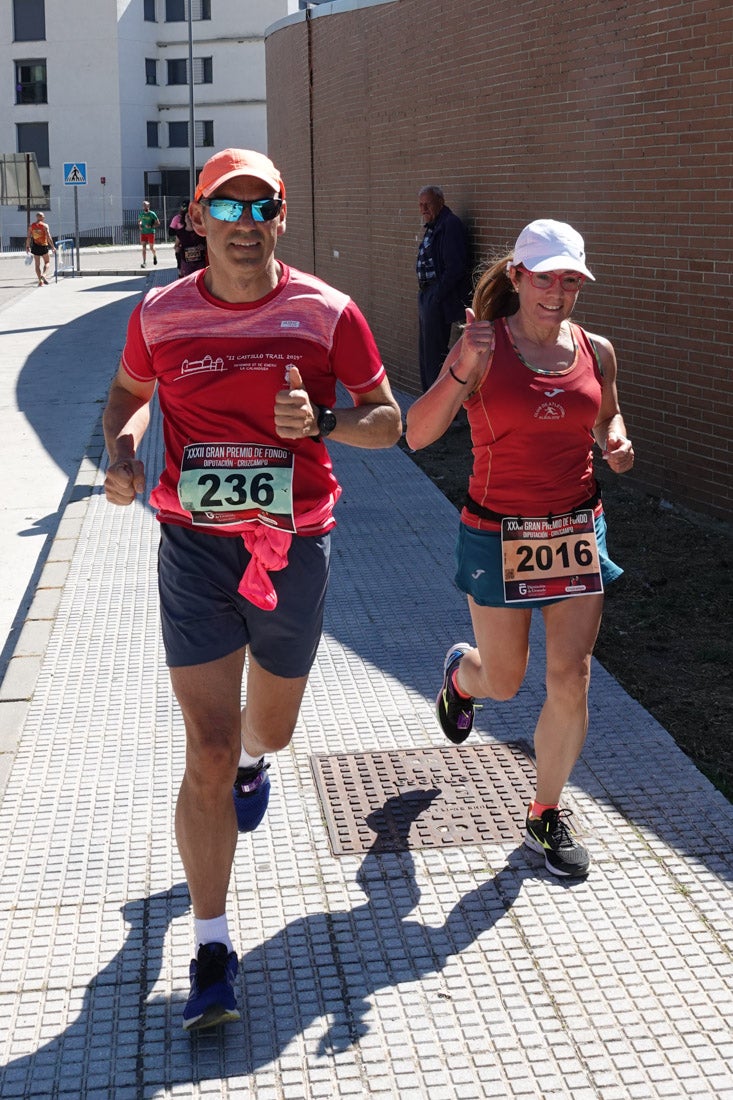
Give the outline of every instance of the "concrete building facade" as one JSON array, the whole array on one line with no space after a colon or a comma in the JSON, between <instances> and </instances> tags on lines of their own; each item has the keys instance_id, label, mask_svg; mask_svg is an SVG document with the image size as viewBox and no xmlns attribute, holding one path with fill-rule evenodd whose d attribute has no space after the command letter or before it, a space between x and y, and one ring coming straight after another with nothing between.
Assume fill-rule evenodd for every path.
<instances>
[{"instance_id":1,"label":"concrete building facade","mask_svg":"<svg viewBox=\"0 0 733 1100\"><path fill-rule=\"evenodd\" d=\"M10 0L2 6L0 33L0 152L34 152L48 197L48 220L56 236L74 231L74 185L65 183L64 164L85 164L87 183L78 187L78 219L82 231L102 230L101 236L126 222L135 225L140 201L147 196L162 217L188 193L191 161L190 145L189 51L193 57L194 159L196 171L215 149L237 144L267 150L264 31L268 24L298 9L297 0L189 0L175 0ZM2 245L25 236L26 211L8 206L0 208Z\"/></svg>"}]
</instances>

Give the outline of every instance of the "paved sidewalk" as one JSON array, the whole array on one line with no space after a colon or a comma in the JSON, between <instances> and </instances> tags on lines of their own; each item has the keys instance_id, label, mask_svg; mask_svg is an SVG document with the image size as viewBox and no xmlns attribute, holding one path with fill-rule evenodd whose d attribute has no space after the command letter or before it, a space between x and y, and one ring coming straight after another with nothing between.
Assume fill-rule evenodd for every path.
<instances>
[{"instance_id":1,"label":"paved sidewalk","mask_svg":"<svg viewBox=\"0 0 733 1100\"><path fill-rule=\"evenodd\" d=\"M79 274L75 274L76 261L75 256L64 251L63 257L56 258L51 255L49 280L52 287L71 278L108 277L116 275L138 276L155 275L157 271L170 273L175 266L174 244L167 240L157 242L158 265L154 265L148 252L146 269L141 269L142 252L140 244L126 245L82 246L79 255ZM9 296L4 292L12 288L25 288L45 293L45 288L38 288L33 264L27 264L25 252L0 252L0 307Z\"/></svg>"},{"instance_id":2,"label":"paved sidewalk","mask_svg":"<svg viewBox=\"0 0 733 1100\"><path fill-rule=\"evenodd\" d=\"M37 644L29 636L40 629L27 621L30 605L35 599L53 612L47 576L41 577L54 537L64 532L58 525L71 498L92 428L99 417L122 348L127 317L147 284L145 276L125 279L88 277L64 280L46 287L27 287L28 275L22 257L1 257L0 262L0 334L3 348L0 376L0 461L4 474L4 490L0 504L0 559L3 564L3 584L0 588L0 681L24 631L23 647Z\"/></svg>"},{"instance_id":3,"label":"paved sidewalk","mask_svg":"<svg viewBox=\"0 0 733 1100\"><path fill-rule=\"evenodd\" d=\"M589 740L568 797L595 861L589 880L571 885L552 878L521 842L521 804L530 767L528 740L542 699L543 633L536 627L529 675L516 701L483 708L468 746L448 747L434 721L433 701L447 644L472 637L464 598L449 581L457 512L402 451L361 452L333 444L334 462L342 483L324 635L292 746L273 760L271 810L257 833L239 839L229 912L240 955L241 1022L191 1038L180 1029L193 924L173 835L173 807L182 769L182 722L172 702L157 626L156 522L145 504L116 510L103 498L98 404L69 420L76 447L69 452L47 559L0 691L0 765L7 780L0 810L0 1098L242 1098L246 1100L479 1100L486 1097L615 1100L694 1097L733 1100L733 808L689 762L667 733L595 663ZM83 342L46 340L55 378L98 368L109 380L141 282L89 314L87 289L115 294L114 285L75 280L63 299L68 326L85 325ZM36 492L38 479L27 478L47 431L41 424L27 454L6 449L6 474ZM483 790L510 828L475 840L486 768L491 781ZM6 331L25 332L30 322L25 295L0 312ZM24 373L45 351L9 345L8 373ZM145 442L150 479L162 454L157 418ZM33 407L44 408L50 374L32 371ZM64 395L51 392L56 417L69 418Z\"/></svg>"},{"instance_id":4,"label":"paved sidewalk","mask_svg":"<svg viewBox=\"0 0 733 1100\"><path fill-rule=\"evenodd\" d=\"M65 253L61 264L68 263L71 270L59 265L57 275L58 279L115 275L137 276L146 273L155 276L157 272L170 272L176 267L173 241L159 239L156 244L157 265L148 249L145 269L142 269L142 253L140 244L131 245L84 247L80 249L78 267L74 253Z\"/></svg>"}]
</instances>

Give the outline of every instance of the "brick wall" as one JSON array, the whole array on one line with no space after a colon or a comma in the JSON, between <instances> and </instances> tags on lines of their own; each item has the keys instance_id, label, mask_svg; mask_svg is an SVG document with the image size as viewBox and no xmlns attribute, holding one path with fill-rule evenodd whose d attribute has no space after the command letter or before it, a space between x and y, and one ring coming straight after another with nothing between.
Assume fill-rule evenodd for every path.
<instances>
[{"instance_id":1,"label":"brick wall","mask_svg":"<svg viewBox=\"0 0 733 1100\"><path fill-rule=\"evenodd\" d=\"M580 6L557 0L398 0L288 24L270 34L267 41L268 147L287 180L289 225L278 254L350 293L363 309L375 333L394 386L418 392L415 256L421 229L416 197L419 186L435 181L444 187L448 204L469 226L477 263L511 245L524 224L541 215L568 221L582 232L596 283L585 285L575 315L580 323L611 338L617 350L622 408L637 452L636 483L697 511L733 520L731 440L733 283L732 231L733 167L733 7L728 0L657 0L589 0Z\"/></svg>"}]
</instances>

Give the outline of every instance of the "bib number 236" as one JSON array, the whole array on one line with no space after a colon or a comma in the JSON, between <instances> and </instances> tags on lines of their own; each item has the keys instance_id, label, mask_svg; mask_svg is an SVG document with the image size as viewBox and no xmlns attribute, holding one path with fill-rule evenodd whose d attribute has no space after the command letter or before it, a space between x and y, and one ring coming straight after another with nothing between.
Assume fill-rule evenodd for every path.
<instances>
[{"instance_id":1,"label":"bib number 236","mask_svg":"<svg viewBox=\"0 0 733 1100\"><path fill-rule=\"evenodd\" d=\"M254 520L293 532L292 497L293 454L287 449L258 444L205 443L188 445L184 449L178 485L180 505L190 513L194 524L211 526L237 524Z\"/></svg>"}]
</instances>

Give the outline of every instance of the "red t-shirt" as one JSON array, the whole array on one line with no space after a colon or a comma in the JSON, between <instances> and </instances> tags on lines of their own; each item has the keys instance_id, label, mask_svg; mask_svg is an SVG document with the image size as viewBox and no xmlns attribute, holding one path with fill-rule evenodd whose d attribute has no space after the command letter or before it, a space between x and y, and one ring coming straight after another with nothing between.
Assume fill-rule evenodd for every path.
<instances>
[{"instance_id":1,"label":"red t-shirt","mask_svg":"<svg viewBox=\"0 0 733 1100\"><path fill-rule=\"evenodd\" d=\"M137 381L157 381L160 406L164 416L165 468L150 500L158 510L158 519L225 535L238 535L254 520L303 535L322 534L336 524L331 513L340 493L327 448L320 439L284 440L274 430L275 395L286 386L289 366L296 365L313 404L334 406L338 380L354 395L369 392L386 378L377 346L363 316L349 297L316 278L282 265L278 287L256 303L232 304L215 299L204 289L204 270L149 293L131 315L122 360L123 368Z\"/></svg>"},{"instance_id":2,"label":"red t-shirt","mask_svg":"<svg viewBox=\"0 0 733 1100\"><path fill-rule=\"evenodd\" d=\"M596 488L592 458L593 437L592 430L598 418L602 395L602 377L590 339L578 325L571 325L576 347L575 359L567 372L560 375L539 375L524 364L515 351L505 318L495 322L496 345L490 369L478 390L466 403L473 444L474 464L469 483L469 495L479 505L502 515L540 516L565 513L594 495ZM480 530L497 530L497 524L478 517L464 508L460 519L467 525Z\"/></svg>"}]
</instances>

